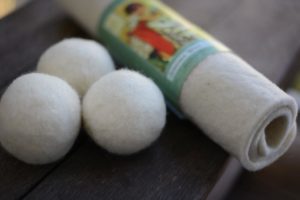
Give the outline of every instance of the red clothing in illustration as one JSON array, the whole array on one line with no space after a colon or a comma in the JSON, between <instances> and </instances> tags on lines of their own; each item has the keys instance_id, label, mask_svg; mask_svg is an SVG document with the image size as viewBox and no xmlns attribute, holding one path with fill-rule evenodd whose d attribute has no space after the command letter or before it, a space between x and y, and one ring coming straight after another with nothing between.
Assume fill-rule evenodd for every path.
<instances>
[{"instance_id":1,"label":"red clothing in illustration","mask_svg":"<svg viewBox=\"0 0 300 200\"><path fill-rule=\"evenodd\" d=\"M176 50L173 44L157 32L147 26L147 21L140 21L136 27L130 34L131 35L135 36L145 42L149 44L159 53L164 53L170 55L170 56L174 54Z\"/></svg>"}]
</instances>

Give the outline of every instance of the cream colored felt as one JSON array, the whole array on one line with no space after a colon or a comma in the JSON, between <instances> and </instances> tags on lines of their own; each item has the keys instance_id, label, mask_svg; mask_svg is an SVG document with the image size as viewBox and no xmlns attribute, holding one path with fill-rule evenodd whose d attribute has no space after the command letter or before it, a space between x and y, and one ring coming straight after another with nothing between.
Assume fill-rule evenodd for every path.
<instances>
[{"instance_id":1,"label":"cream colored felt","mask_svg":"<svg viewBox=\"0 0 300 200\"><path fill-rule=\"evenodd\" d=\"M219 53L221 54L212 55L198 65L190 75L184 85L181 96L181 107L188 116L211 138L229 152L238 158L242 163L244 167L250 170L258 170L270 164L283 154L289 147L295 138L296 132L296 125L295 121L297 113L297 107L294 99L289 96L246 63L238 57L231 53Z\"/></svg>"},{"instance_id":2,"label":"cream colored felt","mask_svg":"<svg viewBox=\"0 0 300 200\"><path fill-rule=\"evenodd\" d=\"M52 46L45 51L38 62L37 71L43 73L54 75L65 80L78 92L80 96L83 96L92 84L104 75L114 70L115 68L112 59L107 51L103 46L96 42L91 40L76 38L72 38L68 39L65 39Z\"/></svg>"},{"instance_id":3,"label":"cream colored felt","mask_svg":"<svg viewBox=\"0 0 300 200\"><path fill-rule=\"evenodd\" d=\"M151 145L159 136L165 124L166 118L166 107L162 93L152 80L136 72L127 70L120 70L111 73L105 76L95 83L89 90L85 96L83 102L83 116L85 125L89 134L94 140L98 144L110 152L123 155L135 153Z\"/></svg>"},{"instance_id":4,"label":"cream colored felt","mask_svg":"<svg viewBox=\"0 0 300 200\"><path fill-rule=\"evenodd\" d=\"M77 94L65 81L53 76L35 73L31 73L17 78L7 89L3 95L0 102L0 141L3 148L17 158L27 163L34 164L46 164L56 161L64 156L71 148L78 134L80 123L80 101Z\"/></svg>"}]
</instances>

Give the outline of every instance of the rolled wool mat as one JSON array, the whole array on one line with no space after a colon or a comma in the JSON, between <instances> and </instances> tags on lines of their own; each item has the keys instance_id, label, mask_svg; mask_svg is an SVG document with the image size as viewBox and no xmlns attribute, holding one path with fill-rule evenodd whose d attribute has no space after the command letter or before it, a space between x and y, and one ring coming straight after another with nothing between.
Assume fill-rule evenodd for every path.
<instances>
[{"instance_id":1,"label":"rolled wool mat","mask_svg":"<svg viewBox=\"0 0 300 200\"><path fill-rule=\"evenodd\" d=\"M238 159L246 169L254 171L268 166L286 152L296 137L296 124L297 106L294 100L252 67L202 30L184 19L175 12L159 1L135 0L57 0L65 9L72 16L86 29L92 34L104 42L118 61L127 66L141 71L153 78L160 87L169 101L195 123L213 140ZM122 35L118 33L128 30L127 34ZM171 63L166 70L164 63ZM184 63L189 58L188 63Z\"/></svg>"}]
</instances>

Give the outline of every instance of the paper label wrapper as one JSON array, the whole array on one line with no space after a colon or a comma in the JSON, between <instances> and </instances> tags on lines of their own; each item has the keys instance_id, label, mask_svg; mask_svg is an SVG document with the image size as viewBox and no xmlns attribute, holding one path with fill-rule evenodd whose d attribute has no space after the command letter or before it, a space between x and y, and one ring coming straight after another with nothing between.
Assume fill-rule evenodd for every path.
<instances>
[{"instance_id":1,"label":"paper label wrapper","mask_svg":"<svg viewBox=\"0 0 300 200\"><path fill-rule=\"evenodd\" d=\"M195 67L208 56L223 51L229 51L229 49L208 34L185 19L159 1L139 0L116 0L105 11L102 16L99 26L99 33L101 39L119 63L124 63L130 68L140 71L153 79L158 84L173 108L179 109L179 99L183 85L188 76Z\"/></svg>"}]
</instances>

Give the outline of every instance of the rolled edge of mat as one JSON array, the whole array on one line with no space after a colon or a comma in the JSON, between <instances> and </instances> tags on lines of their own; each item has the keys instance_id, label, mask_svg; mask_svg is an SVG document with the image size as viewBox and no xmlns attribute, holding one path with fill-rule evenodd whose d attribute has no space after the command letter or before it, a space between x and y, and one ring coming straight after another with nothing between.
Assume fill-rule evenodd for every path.
<instances>
[{"instance_id":1,"label":"rolled edge of mat","mask_svg":"<svg viewBox=\"0 0 300 200\"><path fill-rule=\"evenodd\" d=\"M286 105L278 105L278 107L273 109L270 113L265 115L264 119L260 120L261 123L256 126L253 133L251 133L249 138L246 142L240 155L240 160L244 167L249 170L254 171L259 170L273 163L287 151L293 142L296 136L297 126L295 122L295 117L296 115L292 100L290 102L286 101Z\"/></svg>"},{"instance_id":2,"label":"rolled edge of mat","mask_svg":"<svg viewBox=\"0 0 300 200\"><path fill-rule=\"evenodd\" d=\"M294 99L288 95L244 61L233 53L227 52L212 55L208 57L197 66L187 79L183 88L180 99L181 107L185 114L209 137L218 144L237 158L245 168L251 171L259 170L271 164L284 154L289 148L295 139L296 133L296 127L297 105Z\"/></svg>"}]
</instances>

